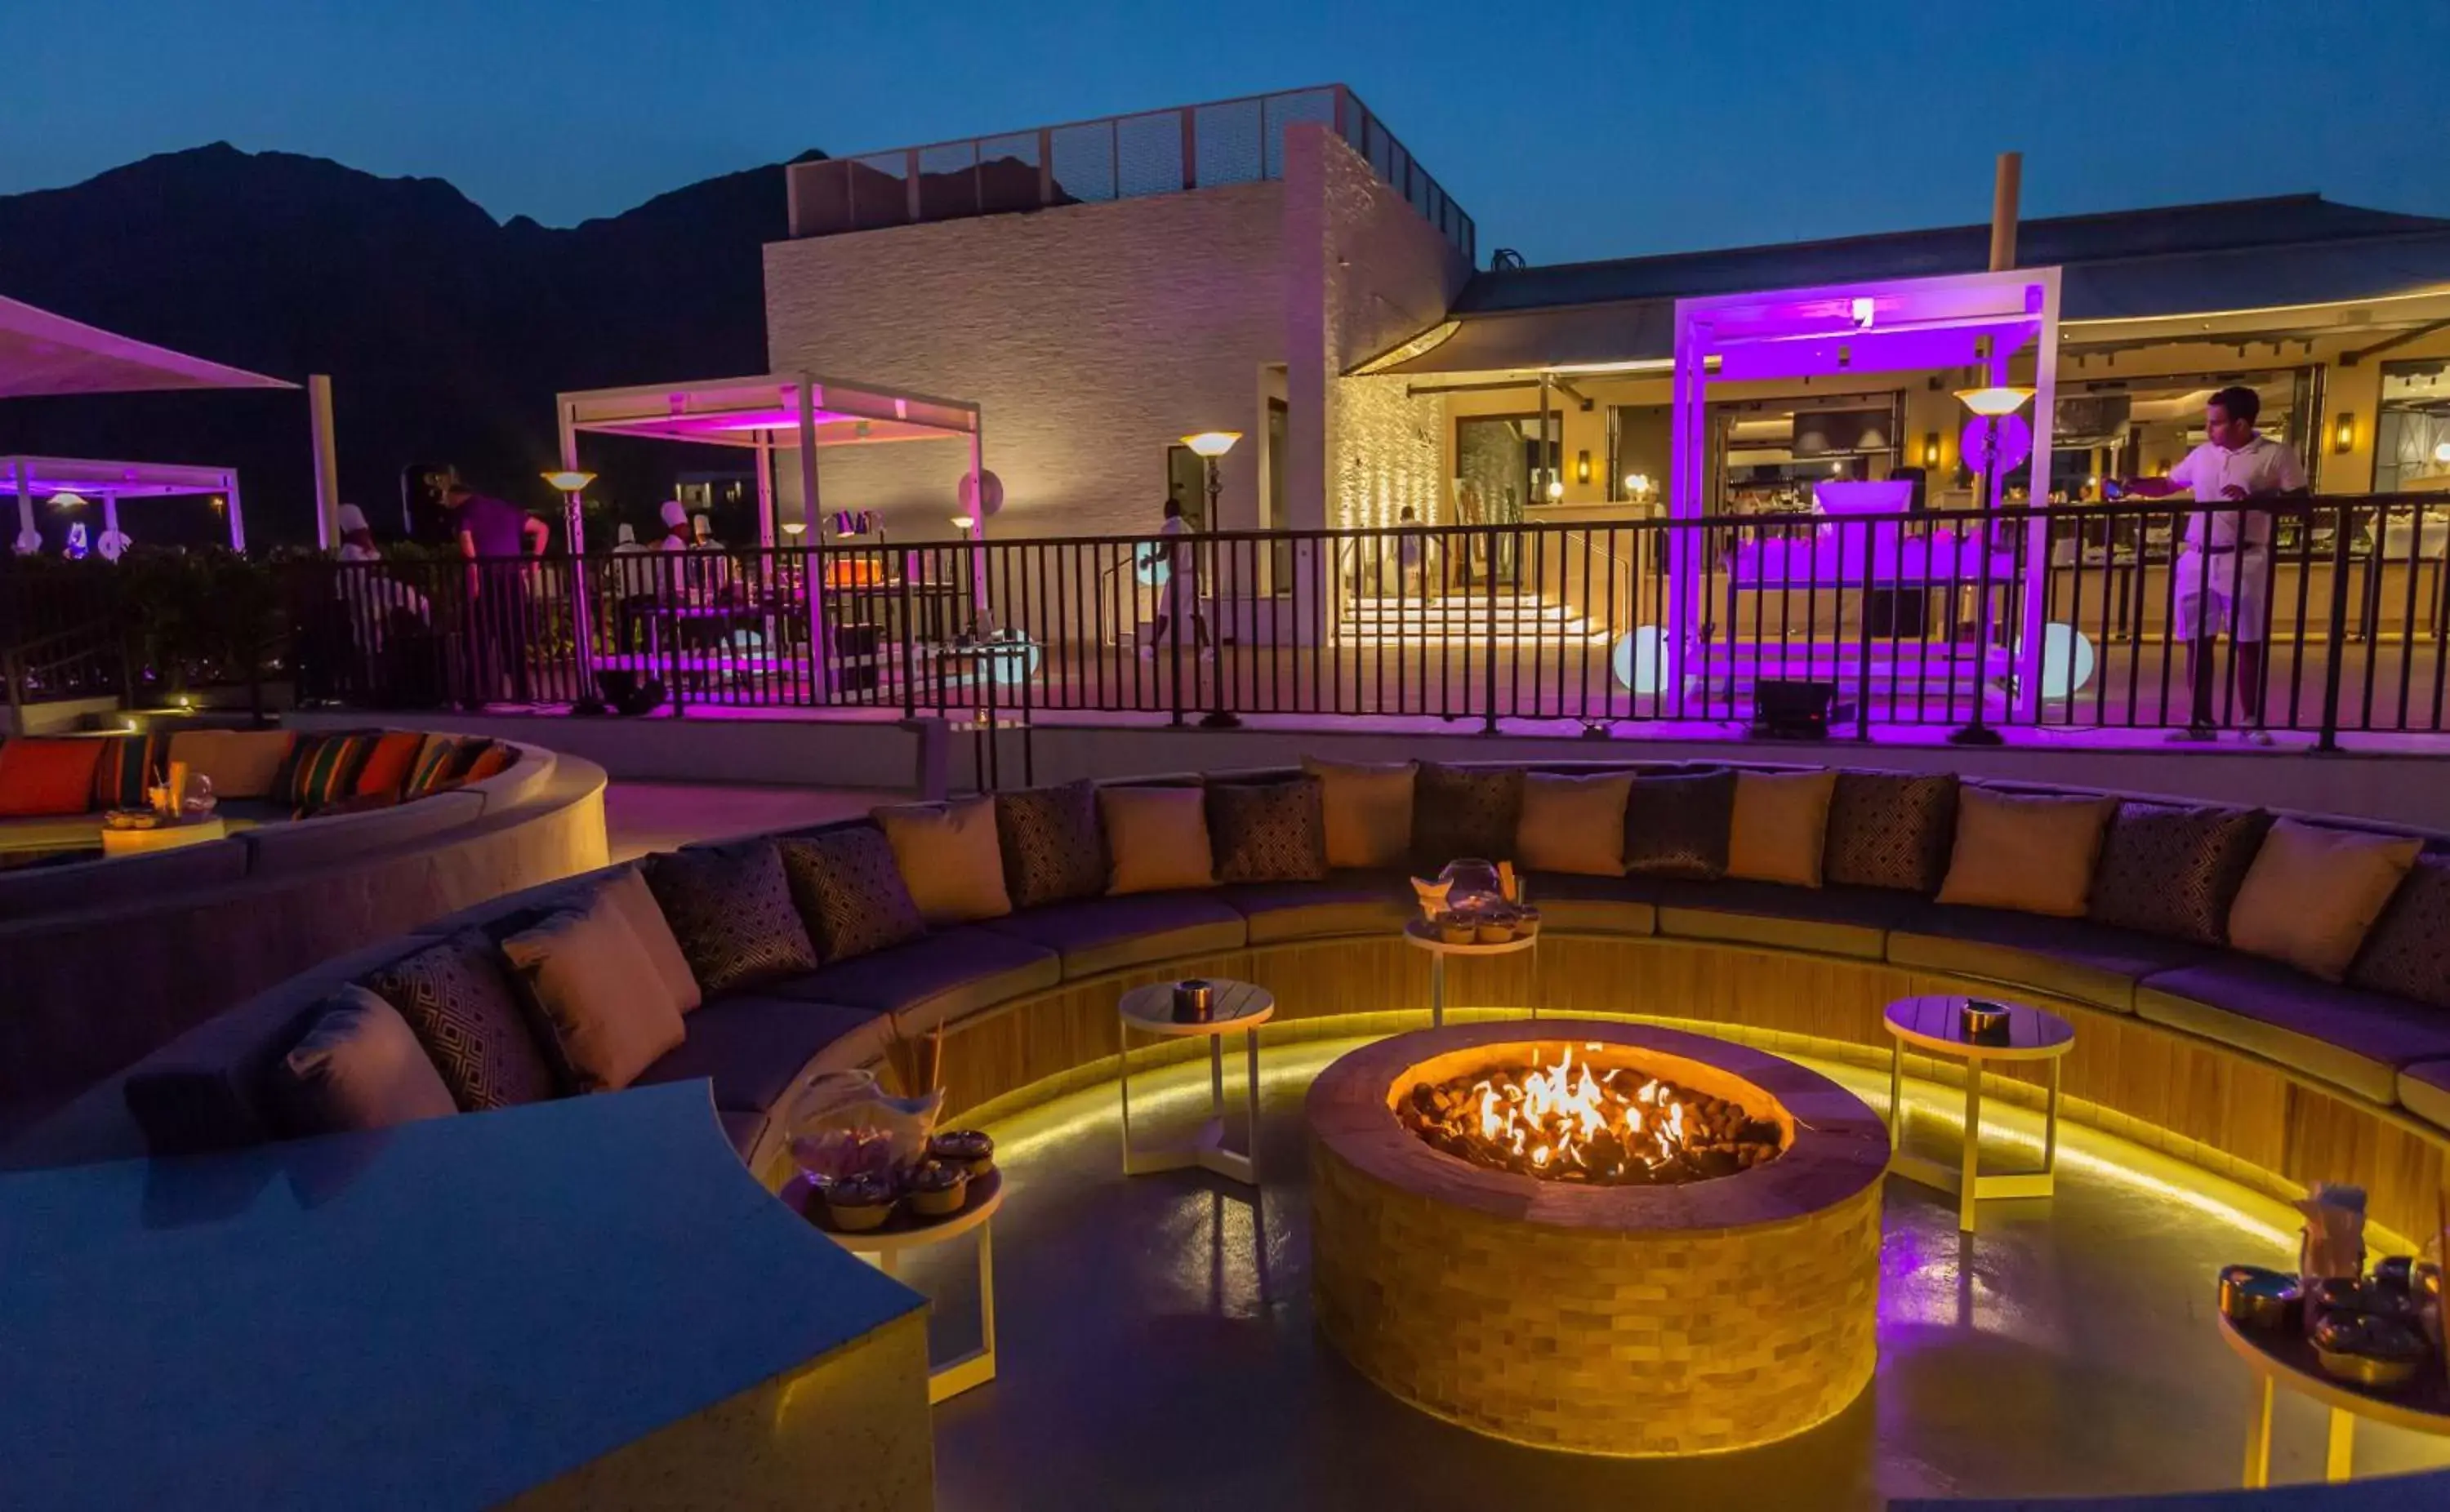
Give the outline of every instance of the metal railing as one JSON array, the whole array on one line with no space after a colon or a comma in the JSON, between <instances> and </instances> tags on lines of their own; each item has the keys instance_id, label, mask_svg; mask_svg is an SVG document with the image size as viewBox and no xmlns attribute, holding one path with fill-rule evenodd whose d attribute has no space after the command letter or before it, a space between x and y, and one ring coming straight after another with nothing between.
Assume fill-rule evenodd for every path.
<instances>
[{"instance_id":1,"label":"metal railing","mask_svg":"<svg viewBox=\"0 0 2450 1512\"><path fill-rule=\"evenodd\" d=\"M1329 126L1470 262L1476 256L1476 226L1349 87L1332 85L788 165L788 235L796 239L1282 179L1286 127L1303 122Z\"/></svg>"},{"instance_id":2,"label":"metal railing","mask_svg":"<svg viewBox=\"0 0 2450 1512\"><path fill-rule=\"evenodd\" d=\"M0 679L10 709L63 700L126 696L129 683L119 603L106 567L54 564L0 563Z\"/></svg>"},{"instance_id":3,"label":"metal railing","mask_svg":"<svg viewBox=\"0 0 2450 1512\"><path fill-rule=\"evenodd\" d=\"M1815 685L1840 734L1868 738L1876 727L2175 729L2197 724L2307 732L2326 746L2343 733L2443 731L2450 518L2405 496L2239 505L2123 504L1870 516L1758 516L1686 522L1450 527L815 547L485 563L310 564L294 580L300 695L356 704L562 703L652 680L679 707L1150 716L1176 724L1210 716L1430 717L1496 729L1512 721L1740 726L1755 718L1763 683Z\"/></svg>"}]
</instances>

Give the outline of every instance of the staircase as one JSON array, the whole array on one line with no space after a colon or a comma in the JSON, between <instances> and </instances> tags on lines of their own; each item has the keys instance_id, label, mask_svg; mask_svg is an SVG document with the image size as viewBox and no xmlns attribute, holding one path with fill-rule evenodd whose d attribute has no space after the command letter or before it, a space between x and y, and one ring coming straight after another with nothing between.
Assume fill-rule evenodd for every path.
<instances>
[{"instance_id":1,"label":"staircase","mask_svg":"<svg viewBox=\"0 0 2450 1512\"><path fill-rule=\"evenodd\" d=\"M1364 645L1461 646L1534 644L1552 648L1604 642L1605 633L1566 606L1540 594L1503 591L1491 598L1484 590L1464 590L1424 601L1417 597L1359 596L1349 601L1342 629L1346 643Z\"/></svg>"}]
</instances>

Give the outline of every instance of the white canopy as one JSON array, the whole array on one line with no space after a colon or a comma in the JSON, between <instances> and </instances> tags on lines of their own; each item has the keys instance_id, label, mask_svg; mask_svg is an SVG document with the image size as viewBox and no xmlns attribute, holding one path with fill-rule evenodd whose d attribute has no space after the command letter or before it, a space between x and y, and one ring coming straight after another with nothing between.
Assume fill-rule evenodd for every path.
<instances>
[{"instance_id":1,"label":"white canopy","mask_svg":"<svg viewBox=\"0 0 2450 1512\"><path fill-rule=\"evenodd\" d=\"M293 388L297 385L113 334L0 296L0 397L226 388Z\"/></svg>"}]
</instances>

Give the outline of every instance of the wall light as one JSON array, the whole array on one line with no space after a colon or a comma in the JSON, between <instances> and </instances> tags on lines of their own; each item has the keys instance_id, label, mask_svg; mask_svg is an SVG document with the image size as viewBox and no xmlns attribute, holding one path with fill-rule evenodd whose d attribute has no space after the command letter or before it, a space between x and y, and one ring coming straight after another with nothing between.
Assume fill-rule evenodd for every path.
<instances>
[{"instance_id":1,"label":"wall light","mask_svg":"<svg viewBox=\"0 0 2450 1512\"><path fill-rule=\"evenodd\" d=\"M1921 448L1921 465L1927 469L1937 468L1940 463L1940 434L1936 431L1924 433Z\"/></svg>"},{"instance_id":2,"label":"wall light","mask_svg":"<svg viewBox=\"0 0 2450 1512\"><path fill-rule=\"evenodd\" d=\"M1592 463L1590 452L1586 449L1578 450L1576 465L1576 480L1578 484L1588 485L1592 480Z\"/></svg>"},{"instance_id":3,"label":"wall light","mask_svg":"<svg viewBox=\"0 0 2450 1512\"><path fill-rule=\"evenodd\" d=\"M1562 500L1565 491L1564 483L1559 479L1552 478L1546 483L1546 495L1549 502L1554 503Z\"/></svg>"},{"instance_id":4,"label":"wall light","mask_svg":"<svg viewBox=\"0 0 2450 1512\"><path fill-rule=\"evenodd\" d=\"M2332 442L2335 454L2345 454L2353 451L2356 439L2355 417L2352 412L2343 412L2337 418L2334 429Z\"/></svg>"}]
</instances>

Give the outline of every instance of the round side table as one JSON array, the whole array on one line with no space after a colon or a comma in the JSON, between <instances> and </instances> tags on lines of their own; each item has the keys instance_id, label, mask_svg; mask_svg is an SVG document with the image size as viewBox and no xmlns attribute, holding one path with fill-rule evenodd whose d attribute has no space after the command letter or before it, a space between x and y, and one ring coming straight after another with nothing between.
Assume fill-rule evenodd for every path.
<instances>
[{"instance_id":1,"label":"round side table","mask_svg":"<svg viewBox=\"0 0 2450 1512\"><path fill-rule=\"evenodd\" d=\"M1212 979L1212 1012L1205 1020L1176 1020L1173 1012L1174 981L1154 983L1125 992L1118 1004L1119 1027L1117 1077L1121 1096L1123 1166L1126 1176L1195 1167L1254 1186L1259 1184L1254 1166L1259 1101L1257 1028L1274 1015L1274 997L1265 989L1246 982ZM1211 1068L1210 1116L1190 1141L1148 1148L1134 1144L1129 1089L1131 1040L1135 1032L1157 1039L1208 1038ZM1244 1035L1247 1070L1244 1149L1238 1153L1224 1146L1224 1037L1236 1031Z\"/></svg>"},{"instance_id":2,"label":"round side table","mask_svg":"<svg viewBox=\"0 0 2450 1512\"><path fill-rule=\"evenodd\" d=\"M1975 1232L1977 1203L1982 1200L2048 1197L2053 1192L2062 1058L2073 1045L2074 1032L2069 1021L2028 1004L2002 1003L2010 1018L2006 1041L1987 1044L1966 1038L1959 1015L1968 998L1926 995L1891 1002L1884 1013L1885 1027L1893 1038L1889 1112L1893 1170L1908 1179L1959 1194L1959 1231ZM2042 1165L2037 1172L1985 1174L1979 1173L1980 1122L1982 1106L1981 1074L1986 1062L2046 1061L2048 1084ZM1960 1164L1954 1168L1904 1150L1907 1111L1902 1103L1902 1057L1907 1047L1966 1062L1964 1129Z\"/></svg>"},{"instance_id":3,"label":"round side table","mask_svg":"<svg viewBox=\"0 0 2450 1512\"><path fill-rule=\"evenodd\" d=\"M2309 1342L2294 1325L2270 1331L2244 1329L2223 1315L2214 1317L2222 1336L2257 1377L2244 1468L2243 1486L2261 1489L2268 1484L2275 1387L2285 1387L2328 1407L2325 1481L2346 1481L2352 1474L2355 1422L2362 1417L2417 1433L2450 1438L2450 1388L2438 1363L2427 1363L2419 1380L2392 1392L2373 1390L2337 1380L2323 1372Z\"/></svg>"},{"instance_id":4,"label":"round side table","mask_svg":"<svg viewBox=\"0 0 2450 1512\"><path fill-rule=\"evenodd\" d=\"M824 1220L824 1202L805 1176L795 1176L786 1190L787 1198L842 1248L864 1257L887 1275L900 1278L901 1258L904 1251L932 1248L976 1231L982 1345L977 1349L928 1368L928 1399L931 1405L996 1379L996 1320L991 1235L993 1219L1003 1198L1003 1175L1000 1169L970 1182L962 1209L938 1219L897 1214L880 1229L853 1231L836 1229Z\"/></svg>"},{"instance_id":5,"label":"round side table","mask_svg":"<svg viewBox=\"0 0 2450 1512\"><path fill-rule=\"evenodd\" d=\"M1533 948L1538 943L1538 933L1497 943L1448 943L1426 920L1415 919L1406 924L1403 935L1409 944L1430 954L1430 1006L1433 1027L1444 1027L1447 961L1451 957L1482 957L1509 955ZM1533 994L1531 1017L1537 1018L1537 993Z\"/></svg>"}]
</instances>

